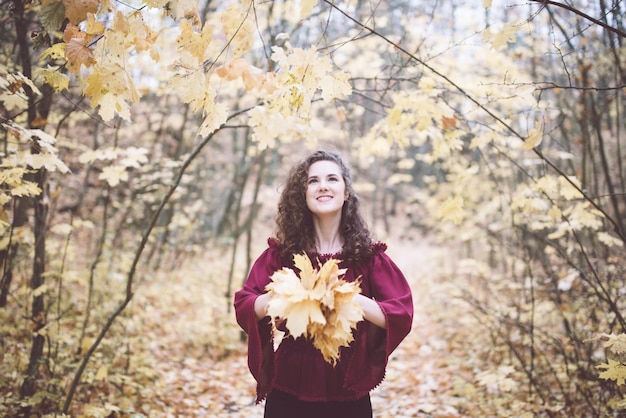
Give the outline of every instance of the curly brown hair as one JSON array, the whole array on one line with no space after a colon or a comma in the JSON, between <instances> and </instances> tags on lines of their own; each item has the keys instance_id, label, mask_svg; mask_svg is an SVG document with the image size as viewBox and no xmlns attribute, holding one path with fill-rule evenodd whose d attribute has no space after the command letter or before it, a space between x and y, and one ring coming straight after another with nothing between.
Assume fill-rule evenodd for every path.
<instances>
[{"instance_id":1,"label":"curly brown hair","mask_svg":"<svg viewBox=\"0 0 626 418\"><path fill-rule=\"evenodd\" d=\"M371 256L373 240L360 211L360 202L353 188L350 171L339 155L330 151L318 150L290 170L286 184L279 201L276 219L276 237L281 245L281 255L286 262L291 262L294 254L299 254L305 251L310 252L315 252L315 234L313 220L313 216L306 203L306 192L309 167L314 163L320 161L330 161L335 163L340 167L348 196L343 206L340 224L340 233L344 242L342 252L343 262L348 265L357 263Z\"/></svg>"}]
</instances>

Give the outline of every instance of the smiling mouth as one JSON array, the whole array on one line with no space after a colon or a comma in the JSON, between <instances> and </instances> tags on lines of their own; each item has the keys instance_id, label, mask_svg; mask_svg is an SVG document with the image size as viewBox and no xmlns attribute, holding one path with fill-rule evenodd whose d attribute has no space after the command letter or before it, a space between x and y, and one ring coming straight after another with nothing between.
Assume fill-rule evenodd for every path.
<instances>
[{"instance_id":1,"label":"smiling mouth","mask_svg":"<svg viewBox=\"0 0 626 418\"><path fill-rule=\"evenodd\" d=\"M332 199L332 196L321 196L316 199L319 201L327 201Z\"/></svg>"}]
</instances>

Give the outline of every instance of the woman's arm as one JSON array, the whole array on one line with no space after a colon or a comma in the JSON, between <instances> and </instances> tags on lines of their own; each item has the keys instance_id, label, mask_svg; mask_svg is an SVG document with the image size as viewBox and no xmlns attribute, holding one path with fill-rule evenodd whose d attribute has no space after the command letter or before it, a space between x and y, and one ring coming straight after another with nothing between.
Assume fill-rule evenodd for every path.
<instances>
[{"instance_id":1,"label":"woman's arm","mask_svg":"<svg viewBox=\"0 0 626 418\"><path fill-rule=\"evenodd\" d=\"M356 300L359 304L363 310L364 319L381 328L385 329L387 325L386 318L382 310L379 305L376 301L365 296L361 294L356 294Z\"/></svg>"}]
</instances>

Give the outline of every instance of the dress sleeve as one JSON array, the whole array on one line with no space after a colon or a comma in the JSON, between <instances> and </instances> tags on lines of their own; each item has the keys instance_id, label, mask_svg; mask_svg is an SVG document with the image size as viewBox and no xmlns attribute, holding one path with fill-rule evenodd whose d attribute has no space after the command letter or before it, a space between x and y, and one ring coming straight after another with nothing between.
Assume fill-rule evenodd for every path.
<instances>
[{"instance_id":1,"label":"dress sleeve","mask_svg":"<svg viewBox=\"0 0 626 418\"><path fill-rule=\"evenodd\" d=\"M387 248L385 244L377 243L375 249L374 255L369 268L365 270L362 280L362 288L364 295L372 298L378 303L386 318L387 328L383 329L365 321L360 323L357 332L355 351L346 378L346 384L353 389L368 391L379 385L385 377L385 371L389 357L411 330L413 317L413 302L411 289L404 275L394 262L384 252Z\"/></svg>"},{"instance_id":2,"label":"dress sleeve","mask_svg":"<svg viewBox=\"0 0 626 418\"><path fill-rule=\"evenodd\" d=\"M258 320L255 313L254 304L257 297L266 292L265 287L270 281L270 276L281 267L278 245L275 241L269 240L270 245L259 257L253 265L246 281L241 289L234 294L234 305L237 322L248 336L248 366L251 373L257 382L257 402L261 401L266 395L271 386L274 374L274 361L271 325L269 317Z\"/></svg>"}]
</instances>

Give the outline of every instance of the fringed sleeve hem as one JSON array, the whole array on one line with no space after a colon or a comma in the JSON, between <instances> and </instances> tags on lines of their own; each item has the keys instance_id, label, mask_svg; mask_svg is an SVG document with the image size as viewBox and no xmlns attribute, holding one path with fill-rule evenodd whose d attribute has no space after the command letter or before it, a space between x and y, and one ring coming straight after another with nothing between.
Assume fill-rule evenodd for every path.
<instances>
[{"instance_id":1,"label":"fringed sleeve hem","mask_svg":"<svg viewBox=\"0 0 626 418\"><path fill-rule=\"evenodd\" d=\"M364 272L363 283L363 291L365 295L373 299L378 303L386 318L387 325L385 330L367 322L362 322L357 329L356 346L345 379L346 387L354 390L369 391L375 388L384 380L385 372L389 357L411 330L413 317L413 306L412 293L406 278L394 262L385 253L387 246L382 243L376 243L374 249L374 255L370 265Z\"/></svg>"},{"instance_id":2,"label":"fringed sleeve hem","mask_svg":"<svg viewBox=\"0 0 626 418\"><path fill-rule=\"evenodd\" d=\"M259 257L254 264L242 289L236 292L234 296L234 305L237 322L248 336L248 366L251 373L257 382L257 403L264 399L273 383L274 371L274 357L271 324L268 316L258 321L254 307L255 300L260 295L266 292L265 288L270 281L270 276L281 267L278 243L273 239L268 240L269 247Z\"/></svg>"}]
</instances>

